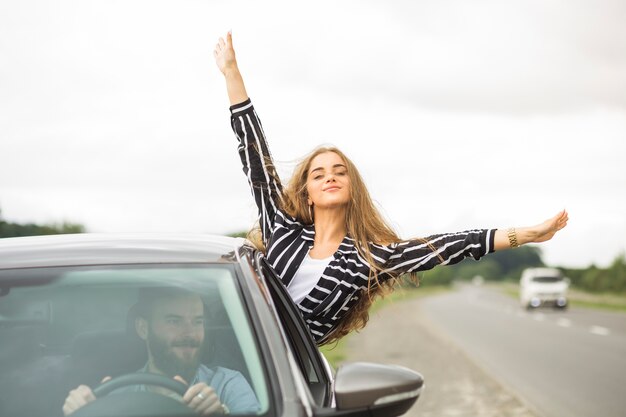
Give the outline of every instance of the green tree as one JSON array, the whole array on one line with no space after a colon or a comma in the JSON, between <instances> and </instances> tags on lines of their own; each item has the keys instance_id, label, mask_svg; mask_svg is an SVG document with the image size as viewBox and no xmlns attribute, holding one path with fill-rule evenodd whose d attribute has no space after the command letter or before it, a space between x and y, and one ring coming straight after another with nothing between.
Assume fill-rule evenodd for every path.
<instances>
[{"instance_id":1,"label":"green tree","mask_svg":"<svg viewBox=\"0 0 626 417\"><path fill-rule=\"evenodd\" d=\"M227 234L227 236L232 237L237 237L246 238L248 234L248 232L246 231L242 231L238 232L235 232Z\"/></svg>"},{"instance_id":2,"label":"green tree","mask_svg":"<svg viewBox=\"0 0 626 417\"><path fill-rule=\"evenodd\" d=\"M486 259L492 260L497 263L500 269L500 273L499 277L494 279L501 280L507 279L510 280L518 280L523 269L531 267L540 267L545 265L541 257L542 256L541 249L536 246L523 246L517 249L509 250L497 251L492 254L488 255Z\"/></svg>"},{"instance_id":3,"label":"green tree","mask_svg":"<svg viewBox=\"0 0 626 417\"><path fill-rule=\"evenodd\" d=\"M0 238L45 235L60 234L79 233L83 233L87 230L83 225L75 223L67 222L38 225L33 223L21 224L7 221L3 219L1 209L0 212Z\"/></svg>"},{"instance_id":4,"label":"green tree","mask_svg":"<svg viewBox=\"0 0 626 417\"><path fill-rule=\"evenodd\" d=\"M600 268L593 264L587 268L576 269L572 268L561 268L566 276L570 278L572 285L591 292L626 292L626 254L620 253L608 268Z\"/></svg>"},{"instance_id":5,"label":"green tree","mask_svg":"<svg viewBox=\"0 0 626 417\"><path fill-rule=\"evenodd\" d=\"M617 256L612 264L609 269L610 273L609 277L610 283L608 286L612 291L619 292L626 292L626 253L622 253Z\"/></svg>"}]
</instances>

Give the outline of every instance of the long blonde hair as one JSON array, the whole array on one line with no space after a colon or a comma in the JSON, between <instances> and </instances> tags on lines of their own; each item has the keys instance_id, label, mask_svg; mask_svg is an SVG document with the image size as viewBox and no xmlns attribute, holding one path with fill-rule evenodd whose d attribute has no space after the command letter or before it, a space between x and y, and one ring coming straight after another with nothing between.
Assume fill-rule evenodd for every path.
<instances>
[{"instance_id":1,"label":"long blonde hair","mask_svg":"<svg viewBox=\"0 0 626 417\"><path fill-rule=\"evenodd\" d=\"M383 281L379 281L378 276L383 268L375 262L370 250L369 243L373 243L386 245L402 241L385 221L373 202L362 178L355 165L345 154L335 147L319 147L309 154L297 165L289 182L285 188L281 197L281 208L288 215L296 219L303 224L309 225L313 223L313 216L308 203L307 183L308 171L313 160L318 155L329 152L333 152L342 158L345 162L350 183L350 200L347 207L345 223L348 235L353 239L357 250L370 266L370 278L368 282L367 294L361 295L358 301L341 321L329 339L325 340L324 344L330 343L339 339L354 330L362 329L368 321L369 317L368 310L377 297L386 295L397 283L396 277ZM249 233L249 238L260 248L260 229L256 228ZM412 278L416 280L416 276L412 273Z\"/></svg>"}]
</instances>

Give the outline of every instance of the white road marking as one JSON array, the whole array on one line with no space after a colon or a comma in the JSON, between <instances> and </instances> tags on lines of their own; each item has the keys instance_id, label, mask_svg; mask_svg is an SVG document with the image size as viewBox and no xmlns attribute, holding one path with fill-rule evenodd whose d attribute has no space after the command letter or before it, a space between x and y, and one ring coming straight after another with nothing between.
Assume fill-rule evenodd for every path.
<instances>
[{"instance_id":1,"label":"white road marking","mask_svg":"<svg viewBox=\"0 0 626 417\"><path fill-rule=\"evenodd\" d=\"M590 331L593 334L604 336L606 336L610 334L610 330L607 328L599 326L591 326Z\"/></svg>"},{"instance_id":2,"label":"white road marking","mask_svg":"<svg viewBox=\"0 0 626 417\"><path fill-rule=\"evenodd\" d=\"M570 320L565 318L559 318L556 323L557 323L558 326L565 327L571 327L571 323L572 324Z\"/></svg>"}]
</instances>

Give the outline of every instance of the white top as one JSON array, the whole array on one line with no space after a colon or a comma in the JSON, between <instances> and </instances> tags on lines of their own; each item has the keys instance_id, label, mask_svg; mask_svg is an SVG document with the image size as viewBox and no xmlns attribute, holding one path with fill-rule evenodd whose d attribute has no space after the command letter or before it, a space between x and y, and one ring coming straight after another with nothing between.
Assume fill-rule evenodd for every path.
<instances>
[{"instance_id":1,"label":"white top","mask_svg":"<svg viewBox=\"0 0 626 417\"><path fill-rule=\"evenodd\" d=\"M287 287L288 292L296 304L299 304L310 292L315 286L321 277L325 269L333 258L333 256L323 259L312 259L308 253L307 255L296 272L294 277Z\"/></svg>"}]
</instances>

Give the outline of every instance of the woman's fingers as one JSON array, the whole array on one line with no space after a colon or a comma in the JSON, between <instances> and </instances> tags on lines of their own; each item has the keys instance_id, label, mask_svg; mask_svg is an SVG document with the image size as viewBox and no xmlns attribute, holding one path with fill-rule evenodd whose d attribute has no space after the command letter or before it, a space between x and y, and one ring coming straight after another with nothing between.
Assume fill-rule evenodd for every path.
<instances>
[{"instance_id":1,"label":"woman's fingers","mask_svg":"<svg viewBox=\"0 0 626 417\"><path fill-rule=\"evenodd\" d=\"M552 218L547 220L542 224L535 227L536 233L536 237L530 242L535 242L537 243L544 242L551 239L557 232L564 228L567 224L568 218L568 214L565 209L557 214Z\"/></svg>"},{"instance_id":2,"label":"woman's fingers","mask_svg":"<svg viewBox=\"0 0 626 417\"><path fill-rule=\"evenodd\" d=\"M564 210L555 215L551 220L550 218L550 223L551 223L556 226L566 224L568 219L568 213Z\"/></svg>"},{"instance_id":3,"label":"woman's fingers","mask_svg":"<svg viewBox=\"0 0 626 417\"><path fill-rule=\"evenodd\" d=\"M566 210L563 210L558 216L557 222L556 222L558 230L560 230L567 225L567 223L569 219L568 214Z\"/></svg>"},{"instance_id":4,"label":"woman's fingers","mask_svg":"<svg viewBox=\"0 0 626 417\"><path fill-rule=\"evenodd\" d=\"M227 49L231 47L221 36L215 46L214 53L214 54L218 55L219 54L223 54Z\"/></svg>"}]
</instances>

